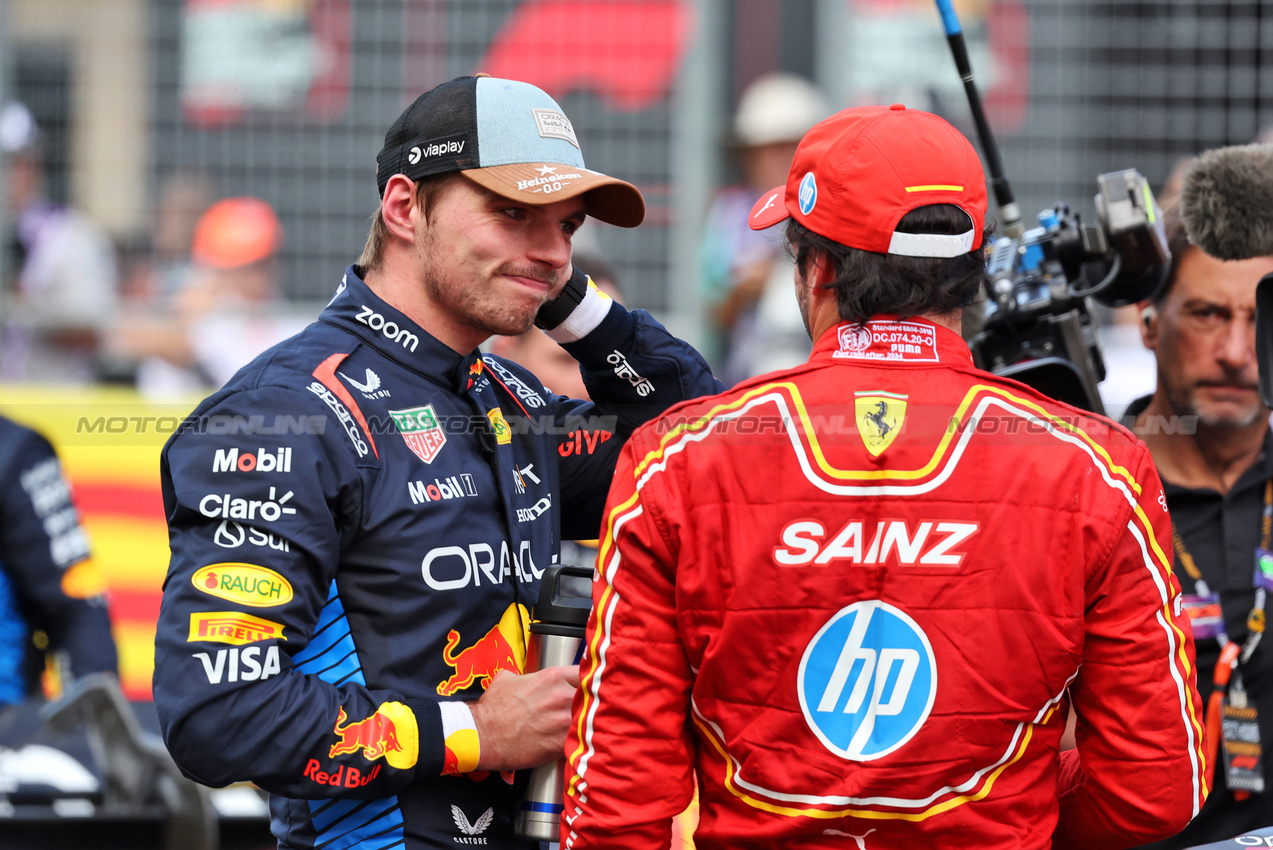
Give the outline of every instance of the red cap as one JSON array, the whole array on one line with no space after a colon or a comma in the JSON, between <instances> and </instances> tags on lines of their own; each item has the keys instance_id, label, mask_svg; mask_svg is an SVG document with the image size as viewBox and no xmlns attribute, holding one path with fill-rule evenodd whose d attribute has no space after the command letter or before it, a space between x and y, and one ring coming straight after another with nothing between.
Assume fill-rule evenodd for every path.
<instances>
[{"instance_id":1,"label":"red cap","mask_svg":"<svg viewBox=\"0 0 1273 850\"><path fill-rule=\"evenodd\" d=\"M928 257L954 257L977 249L982 243L987 197L984 172L976 152L967 139L945 120L933 114L896 105L848 108L814 126L799 143L786 185L767 192L753 206L749 225L758 231L791 217L815 233L849 247L873 252ZM962 236L896 233L898 221L914 208L933 204L954 204L966 212L973 222L972 228Z\"/></svg>"},{"instance_id":2,"label":"red cap","mask_svg":"<svg viewBox=\"0 0 1273 850\"><path fill-rule=\"evenodd\" d=\"M219 201L208 208L198 220L193 234L192 257L197 263L223 269L233 269L263 260L275 253L281 243L283 234L281 225L270 204L255 197L235 197Z\"/></svg>"}]
</instances>

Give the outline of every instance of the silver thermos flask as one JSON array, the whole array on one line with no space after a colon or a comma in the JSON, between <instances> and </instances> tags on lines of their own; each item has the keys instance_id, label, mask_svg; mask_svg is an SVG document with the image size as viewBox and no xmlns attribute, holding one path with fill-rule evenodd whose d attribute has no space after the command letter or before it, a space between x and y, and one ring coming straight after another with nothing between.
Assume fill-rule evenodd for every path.
<instances>
[{"instance_id":1,"label":"silver thermos flask","mask_svg":"<svg viewBox=\"0 0 1273 850\"><path fill-rule=\"evenodd\" d=\"M591 607L592 568L557 564L545 569L529 629L530 641L527 659L533 670L578 664L581 656L586 626ZM564 759L535 768L514 821L515 833L522 838L551 842L558 841L562 814Z\"/></svg>"}]
</instances>

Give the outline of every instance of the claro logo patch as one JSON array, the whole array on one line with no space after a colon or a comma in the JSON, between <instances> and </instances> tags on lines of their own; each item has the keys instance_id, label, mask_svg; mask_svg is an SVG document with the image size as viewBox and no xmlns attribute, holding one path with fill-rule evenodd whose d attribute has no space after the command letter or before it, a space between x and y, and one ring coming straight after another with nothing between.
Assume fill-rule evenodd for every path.
<instances>
[{"instance_id":1,"label":"claro logo patch","mask_svg":"<svg viewBox=\"0 0 1273 850\"><path fill-rule=\"evenodd\" d=\"M293 597L293 590L288 581L275 571L257 565L235 562L226 562L206 566L195 572L191 582L197 589L212 596L252 607L272 607L288 603Z\"/></svg>"}]
</instances>

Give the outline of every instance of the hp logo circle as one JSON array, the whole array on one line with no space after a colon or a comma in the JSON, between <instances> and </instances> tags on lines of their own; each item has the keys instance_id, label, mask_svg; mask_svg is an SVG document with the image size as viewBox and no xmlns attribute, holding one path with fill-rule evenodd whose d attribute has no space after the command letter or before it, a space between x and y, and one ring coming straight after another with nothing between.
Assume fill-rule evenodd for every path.
<instances>
[{"instance_id":1,"label":"hp logo circle","mask_svg":"<svg viewBox=\"0 0 1273 850\"><path fill-rule=\"evenodd\" d=\"M850 761L870 761L889 754L907 743L922 727L933 706L937 684L936 662L929 640L917 623L902 611L879 600L859 601L840 610L822 627L806 647L799 669L797 686L800 706L809 727L828 750Z\"/></svg>"},{"instance_id":2,"label":"hp logo circle","mask_svg":"<svg viewBox=\"0 0 1273 850\"><path fill-rule=\"evenodd\" d=\"M799 207L803 215L809 215L813 210L816 205L817 199L817 186L815 177L813 172L808 172L801 180L798 196Z\"/></svg>"}]
</instances>

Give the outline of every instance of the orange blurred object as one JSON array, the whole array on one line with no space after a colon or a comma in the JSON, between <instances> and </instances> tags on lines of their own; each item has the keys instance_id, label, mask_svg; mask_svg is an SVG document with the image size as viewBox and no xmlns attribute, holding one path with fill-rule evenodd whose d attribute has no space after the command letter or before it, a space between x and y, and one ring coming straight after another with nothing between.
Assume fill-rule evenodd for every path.
<instances>
[{"instance_id":1,"label":"orange blurred object","mask_svg":"<svg viewBox=\"0 0 1273 850\"><path fill-rule=\"evenodd\" d=\"M259 262L273 255L281 243L283 234L281 225L271 206L263 200L247 196L223 199L209 207L198 220L193 234L192 257L196 263L223 269L233 269Z\"/></svg>"}]
</instances>

